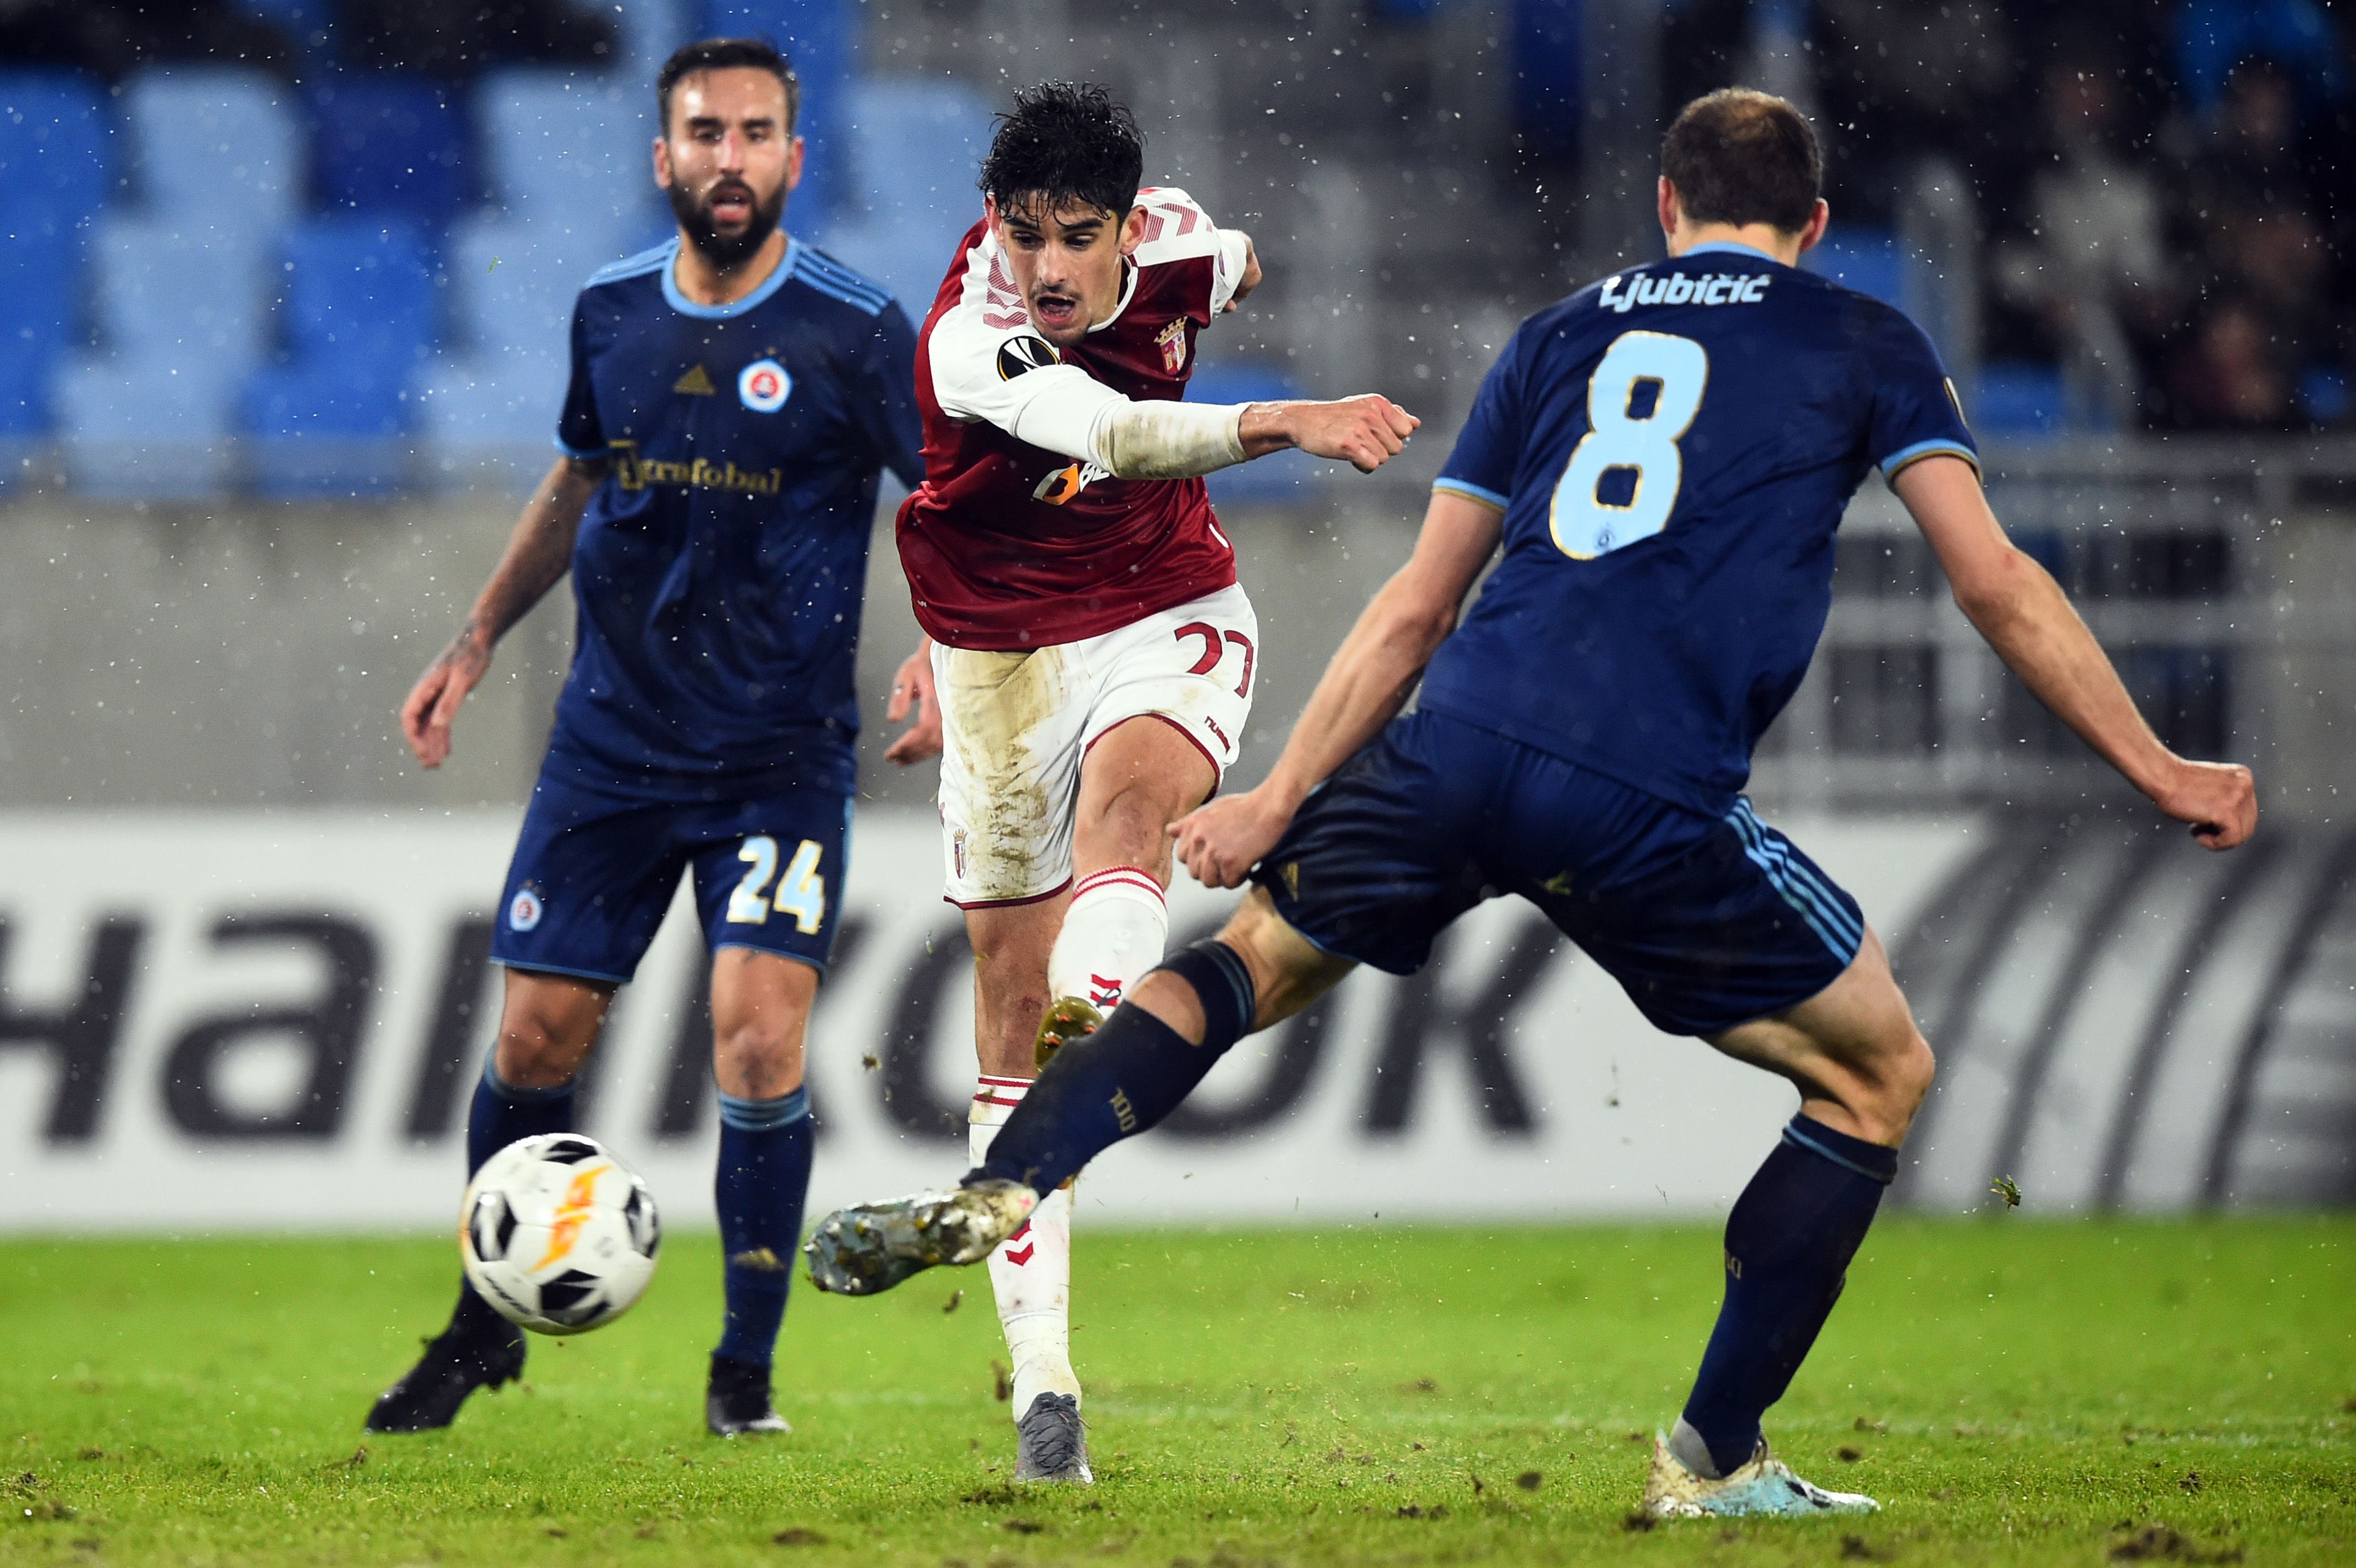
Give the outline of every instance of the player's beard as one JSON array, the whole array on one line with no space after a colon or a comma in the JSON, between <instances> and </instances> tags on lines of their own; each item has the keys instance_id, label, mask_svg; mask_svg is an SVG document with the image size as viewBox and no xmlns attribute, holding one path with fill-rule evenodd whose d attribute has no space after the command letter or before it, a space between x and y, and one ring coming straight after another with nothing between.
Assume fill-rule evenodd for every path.
<instances>
[{"instance_id":1,"label":"player's beard","mask_svg":"<svg viewBox=\"0 0 2356 1568\"><path fill-rule=\"evenodd\" d=\"M766 201L752 197L749 216L742 231L733 234L723 233L712 211L712 199L724 187L750 194L750 187L740 181L719 183L701 196L674 184L667 193L676 217L691 243L715 268L725 272L744 263L759 251L781 221L787 193L782 183Z\"/></svg>"}]
</instances>

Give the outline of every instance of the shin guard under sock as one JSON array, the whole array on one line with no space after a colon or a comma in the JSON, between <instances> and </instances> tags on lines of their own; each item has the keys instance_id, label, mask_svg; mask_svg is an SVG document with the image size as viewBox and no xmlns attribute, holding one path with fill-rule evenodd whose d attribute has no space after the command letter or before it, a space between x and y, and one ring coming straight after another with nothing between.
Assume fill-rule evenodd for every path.
<instances>
[{"instance_id":1,"label":"shin guard under sock","mask_svg":"<svg viewBox=\"0 0 2356 1568\"><path fill-rule=\"evenodd\" d=\"M469 1108L466 1142L469 1180L493 1155L513 1143L530 1136L572 1131L575 1095L573 1082L538 1089L509 1085L498 1072L495 1055L487 1058ZM450 1323L453 1329L487 1331L503 1336L513 1331L462 1275L458 1300Z\"/></svg>"},{"instance_id":2,"label":"shin guard under sock","mask_svg":"<svg viewBox=\"0 0 2356 1568\"><path fill-rule=\"evenodd\" d=\"M1070 1362L1071 1188L1060 1187L1046 1192L1023 1225L991 1253L987 1267L1009 1354L1012 1391L1010 1415L1018 1423L1039 1394L1051 1392L1080 1398L1081 1389ZM985 1162L996 1135L1030 1087L1023 1081L987 1076L980 1079L969 1115L969 1156L977 1166Z\"/></svg>"},{"instance_id":3,"label":"shin guard under sock","mask_svg":"<svg viewBox=\"0 0 2356 1568\"><path fill-rule=\"evenodd\" d=\"M1014 1179L1042 1193L1052 1192L1109 1145L1154 1126L1179 1104L1253 1020L1256 994L1241 957L1223 944L1209 940L1186 949L1161 966L1194 987L1205 1017L1205 1038L1194 1044L1141 1007L1122 1006L1089 1037L1065 1046L1028 1091L991 1145L990 1155L969 1177Z\"/></svg>"},{"instance_id":4,"label":"shin guard under sock","mask_svg":"<svg viewBox=\"0 0 2356 1568\"><path fill-rule=\"evenodd\" d=\"M1080 997L1108 1014L1123 1002L1137 980L1162 961L1168 923L1163 891L1151 874L1138 867L1119 866L1098 871L1078 880L1048 962L1049 997Z\"/></svg>"},{"instance_id":5,"label":"shin guard under sock","mask_svg":"<svg viewBox=\"0 0 2356 1568\"><path fill-rule=\"evenodd\" d=\"M1750 1460L1759 1442L1762 1414L1783 1395L1821 1329L1844 1285L1847 1268L1870 1226L1883 1191L1897 1173L1897 1150L1841 1134L1802 1115L1787 1125L1781 1141L1737 1200L1725 1229L1726 1293L1681 1424L1698 1436L1717 1474L1726 1474ZM1699 1456L1679 1453L1691 1468Z\"/></svg>"},{"instance_id":6,"label":"shin guard under sock","mask_svg":"<svg viewBox=\"0 0 2356 1568\"><path fill-rule=\"evenodd\" d=\"M721 1136L714 1190L723 1246L725 1307L723 1333L713 1353L731 1360L769 1366L786 1306L812 1164L812 1134L806 1091L798 1087L784 1096L761 1101L720 1094Z\"/></svg>"}]
</instances>

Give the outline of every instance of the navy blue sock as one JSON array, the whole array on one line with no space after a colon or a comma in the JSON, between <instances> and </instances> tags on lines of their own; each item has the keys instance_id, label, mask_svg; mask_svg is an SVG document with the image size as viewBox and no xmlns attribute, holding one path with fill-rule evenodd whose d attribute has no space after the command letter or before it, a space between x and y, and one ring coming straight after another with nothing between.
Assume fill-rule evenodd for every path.
<instances>
[{"instance_id":1,"label":"navy blue sock","mask_svg":"<svg viewBox=\"0 0 2356 1568\"><path fill-rule=\"evenodd\" d=\"M487 1060L470 1106L467 1128L467 1157L470 1179L493 1155L515 1141L533 1135L572 1131L575 1093L573 1082L552 1087L528 1088L509 1084L498 1073L494 1057ZM459 1296L451 1322L453 1329L487 1330L503 1336L513 1331L462 1275Z\"/></svg>"},{"instance_id":2,"label":"navy blue sock","mask_svg":"<svg viewBox=\"0 0 2356 1568\"><path fill-rule=\"evenodd\" d=\"M1194 1044L1134 1002L1124 1003L1090 1036L1060 1050L991 1142L989 1157L967 1178L1016 1179L1042 1193L1051 1192L1109 1145L1153 1127L1182 1102L1227 1049L1250 1029L1257 1000L1248 968L1234 950L1216 941L1204 941L1172 956L1155 973L1171 973L1194 987L1206 1018L1205 1039Z\"/></svg>"},{"instance_id":3,"label":"navy blue sock","mask_svg":"<svg viewBox=\"0 0 2356 1568\"><path fill-rule=\"evenodd\" d=\"M1884 1189L1897 1174L1897 1151L1839 1133L1804 1115L1796 1115L1732 1210L1725 1231L1726 1294L1683 1419L1698 1435L1721 1475L1749 1461L1759 1441L1762 1414L1783 1395L1820 1331L1845 1284L1847 1268L1869 1228Z\"/></svg>"},{"instance_id":4,"label":"navy blue sock","mask_svg":"<svg viewBox=\"0 0 2356 1568\"><path fill-rule=\"evenodd\" d=\"M761 1101L720 1094L721 1130L715 1190L723 1248L725 1304L724 1329L713 1354L736 1361L768 1367L786 1307L793 1261L798 1244L812 1161L812 1134L806 1090L798 1088L784 1096Z\"/></svg>"}]
</instances>

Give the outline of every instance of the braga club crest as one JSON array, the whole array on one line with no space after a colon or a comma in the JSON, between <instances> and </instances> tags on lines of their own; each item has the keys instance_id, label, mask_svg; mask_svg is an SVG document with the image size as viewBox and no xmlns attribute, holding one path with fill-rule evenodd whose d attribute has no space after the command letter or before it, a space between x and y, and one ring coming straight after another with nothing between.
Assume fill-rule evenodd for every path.
<instances>
[{"instance_id":1,"label":"braga club crest","mask_svg":"<svg viewBox=\"0 0 2356 1568\"><path fill-rule=\"evenodd\" d=\"M1166 373L1175 376L1184 368L1188 346L1185 335L1187 323L1183 317L1173 321L1159 334L1156 340L1161 348Z\"/></svg>"},{"instance_id":2,"label":"braga club crest","mask_svg":"<svg viewBox=\"0 0 2356 1568\"><path fill-rule=\"evenodd\" d=\"M792 389L792 379L776 359L765 357L746 365L738 378L739 399L746 409L758 413L774 413L787 402Z\"/></svg>"}]
</instances>

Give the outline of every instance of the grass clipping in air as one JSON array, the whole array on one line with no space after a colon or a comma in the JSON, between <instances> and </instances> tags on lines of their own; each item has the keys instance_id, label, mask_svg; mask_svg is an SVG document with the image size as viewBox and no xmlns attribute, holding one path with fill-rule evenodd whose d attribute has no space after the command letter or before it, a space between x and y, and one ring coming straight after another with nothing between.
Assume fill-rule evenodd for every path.
<instances>
[{"instance_id":1,"label":"grass clipping in air","mask_svg":"<svg viewBox=\"0 0 2356 1568\"><path fill-rule=\"evenodd\" d=\"M999 1328L991 1311L946 1314L931 1283L870 1301L827 1299L797 1282L776 1381L790 1438L719 1442L701 1430L704 1361L720 1320L717 1248L709 1237L673 1238L648 1299L614 1328L572 1340L532 1339L526 1386L475 1398L448 1434L359 1439L361 1415L445 1315L456 1269L446 1240L0 1243L1 1563L708 1564L730 1563L1291 1564L1561 1562L2024 1563L2150 1560L2344 1564L2356 1545L2356 1221L2339 1218L2211 1222L1883 1222L1869 1240L1826 1337L1769 1427L1803 1475L1883 1500L1871 1520L1658 1525L1632 1520L1654 1428L1675 1419L1719 1299L1718 1238L1708 1227L1082 1234L1075 1329L1098 1485L1090 1490L1014 1488L1009 1411L991 1398Z\"/></svg>"}]
</instances>

